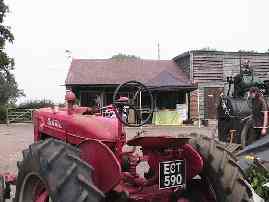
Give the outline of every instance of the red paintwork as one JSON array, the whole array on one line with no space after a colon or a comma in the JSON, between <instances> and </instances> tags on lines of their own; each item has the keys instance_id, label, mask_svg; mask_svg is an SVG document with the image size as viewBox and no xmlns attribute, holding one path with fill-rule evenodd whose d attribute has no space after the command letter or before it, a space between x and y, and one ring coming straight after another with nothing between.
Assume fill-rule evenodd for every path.
<instances>
[{"instance_id":1,"label":"red paintwork","mask_svg":"<svg viewBox=\"0 0 269 202\"><path fill-rule=\"evenodd\" d=\"M103 144L101 141L97 140L88 140L79 145L79 147L81 151L80 157L94 168L94 174L93 178L95 184L101 191L105 192L105 193L109 191L119 183L121 178L121 166L119 162L114 154L107 145Z\"/></svg>"},{"instance_id":2,"label":"red paintwork","mask_svg":"<svg viewBox=\"0 0 269 202\"><path fill-rule=\"evenodd\" d=\"M190 145L189 144L185 144L182 148L182 158L185 159L186 159L187 175L187 180L190 180L195 176L202 171L204 163L202 158L198 152Z\"/></svg>"},{"instance_id":3,"label":"red paintwork","mask_svg":"<svg viewBox=\"0 0 269 202\"><path fill-rule=\"evenodd\" d=\"M48 200L49 195L47 191L40 193L40 195L38 195L37 200L36 198L35 202L47 202Z\"/></svg>"},{"instance_id":4,"label":"red paintwork","mask_svg":"<svg viewBox=\"0 0 269 202\"><path fill-rule=\"evenodd\" d=\"M137 137L129 141L128 144L136 146L138 145L142 146L143 157L132 153L124 153L122 148L126 143L126 135L123 129L122 123L115 118L106 118L96 114L90 108L80 107L74 107L72 99L72 95L67 95L68 107L57 109L46 108L35 111L33 116L34 124L34 139L37 141L48 136L53 137L74 145L79 145L81 152L81 158L90 164L94 169L94 181L97 187L106 193L113 190L120 192L124 191L129 193L129 202L155 202L159 201L166 202L170 202L171 194L175 192L175 188L159 190L158 179L159 173L159 162L168 160L185 159L187 167L187 180L189 181L203 169L203 160L199 154L190 145L186 144L189 138L176 138L165 135L160 137ZM136 167L141 160L147 160L150 167L154 172L154 175L147 179L139 177L136 171ZM121 172L121 167L123 164L123 159L128 156L130 167L128 172ZM185 200L178 198L178 202ZM181 192L180 188L176 191Z\"/></svg>"},{"instance_id":5,"label":"red paintwork","mask_svg":"<svg viewBox=\"0 0 269 202\"><path fill-rule=\"evenodd\" d=\"M16 183L17 176L8 172L0 175L3 176L5 180L6 183L10 184L15 185Z\"/></svg>"},{"instance_id":6,"label":"red paintwork","mask_svg":"<svg viewBox=\"0 0 269 202\"><path fill-rule=\"evenodd\" d=\"M48 202L49 200L49 194L44 184L40 180L40 182L34 184L33 191L32 189L33 195L33 201L36 202Z\"/></svg>"},{"instance_id":7,"label":"red paintwork","mask_svg":"<svg viewBox=\"0 0 269 202\"><path fill-rule=\"evenodd\" d=\"M41 134L45 134L51 136L55 138L60 139L72 144L80 144L83 140L92 139L97 139L106 142L112 142L114 143L118 141L118 130L117 119L104 118L104 117L92 115L82 115L85 109L75 108L72 114L68 114L67 110L63 109L56 111L49 108L45 108L34 112L35 134L35 141L39 141Z\"/></svg>"},{"instance_id":8,"label":"red paintwork","mask_svg":"<svg viewBox=\"0 0 269 202\"><path fill-rule=\"evenodd\" d=\"M179 147L187 143L190 138L185 137L183 138L178 138L166 136L146 136L144 137L136 137L128 141L127 144L131 146L140 146L148 148L158 149L167 148L167 145L169 145L169 147Z\"/></svg>"}]
</instances>

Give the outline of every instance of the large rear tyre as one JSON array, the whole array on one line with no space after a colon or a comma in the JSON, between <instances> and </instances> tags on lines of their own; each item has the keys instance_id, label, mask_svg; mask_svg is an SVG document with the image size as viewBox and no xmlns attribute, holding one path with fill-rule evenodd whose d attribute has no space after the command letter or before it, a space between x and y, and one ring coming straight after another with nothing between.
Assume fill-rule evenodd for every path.
<instances>
[{"instance_id":1,"label":"large rear tyre","mask_svg":"<svg viewBox=\"0 0 269 202\"><path fill-rule=\"evenodd\" d=\"M191 143L197 150L202 156L204 160L204 168L201 174L200 174L203 178L207 178L212 186L216 196L216 201L221 202L252 202L252 196L251 192L249 188L245 182L245 177L242 171L236 161L235 157L227 150L213 139L203 136L195 134L192 134L193 138L191 141Z\"/></svg>"},{"instance_id":2,"label":"large rear tyre","mask_svg":"<svg viewBox=\"0 0 269 202\"><path fill-rule=\"evenodd\" d=\"M17 181L15 202L33 202L37 201L52 202L100 202L104 195L93 183L92 178L93 168L79 158L79 151L75 148L60 141L52 139L49 139L42 142L32 144L28 149L23 151L23 161L18 163L19 171Z\"/></svg>"}]
</instances>

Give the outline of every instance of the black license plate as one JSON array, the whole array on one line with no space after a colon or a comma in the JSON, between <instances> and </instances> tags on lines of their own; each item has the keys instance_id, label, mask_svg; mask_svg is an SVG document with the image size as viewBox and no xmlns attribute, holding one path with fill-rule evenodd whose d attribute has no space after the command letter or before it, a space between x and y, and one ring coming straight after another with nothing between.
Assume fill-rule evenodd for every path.
<instances>
[{"instance_id":1,"label":"black license plate","mask_svg":"<svg viewBox=\"0 0 269 202\"><path fill-rule=\"evenodd\" d=\"M186 170L185 161L183 160L175 160L173 161L160 162L159 165L159 188L162 189L170 188L175 187L181 187L185 186L186 182Z\"/></svg>"}]
</instances>

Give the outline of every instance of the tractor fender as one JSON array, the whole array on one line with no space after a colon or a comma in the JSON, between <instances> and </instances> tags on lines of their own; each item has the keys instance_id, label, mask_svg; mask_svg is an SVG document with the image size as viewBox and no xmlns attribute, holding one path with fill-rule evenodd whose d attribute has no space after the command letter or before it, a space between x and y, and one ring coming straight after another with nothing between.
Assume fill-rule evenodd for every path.
<instances>
[{"instance_id":1,"label":"tractor fender","mask_svg":"<svg viewBox=\"0 0 269 202\"><path fill-rule=\"evenodd\" d=\"M89 139L79 144L80 154L80 158L93 167L93 179L95 184L99 189L105 193L106 193L112 189L120 182L121 176L121 167L120 163L114 154L107 145L98 140L93 139Z\"/></svg>"}]
</instances>

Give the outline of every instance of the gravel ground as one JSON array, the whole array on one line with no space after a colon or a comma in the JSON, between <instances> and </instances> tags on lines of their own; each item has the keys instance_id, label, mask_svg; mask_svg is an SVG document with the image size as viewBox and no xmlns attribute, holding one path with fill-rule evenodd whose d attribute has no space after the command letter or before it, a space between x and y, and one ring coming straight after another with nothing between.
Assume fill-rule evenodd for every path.
<instances>
[{"instance_id":1,"label":"gravel ground","mask_svg":"<svg viewBox=\"0 0 269 202\"><path fill-rule=\"evenodd\" d=\"M13 173L17 171L17 169L16 162L21 159L21 151L26 148L32 143L33 143L33 128L32 124L26 124L22 123L24 124L11 124L10 126L4 125L0 125L0 173L7 172L11 172Z\"/></svg>"}]
</instances>

